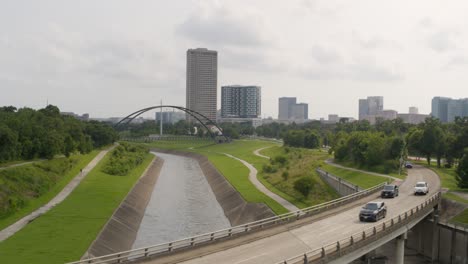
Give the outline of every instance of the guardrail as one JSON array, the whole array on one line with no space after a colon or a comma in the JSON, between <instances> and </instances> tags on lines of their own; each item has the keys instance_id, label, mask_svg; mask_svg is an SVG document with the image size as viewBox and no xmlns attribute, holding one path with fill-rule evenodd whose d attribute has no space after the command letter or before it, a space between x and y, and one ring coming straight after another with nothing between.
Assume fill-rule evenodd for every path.
<instances>
[{"instance_id":1,"label":"guardrail","mask_svg":"<svg viewBox=\"0 0 468 264\"><path fill-rule=\"evenodd\" d=\"M354 234L349 237L324 246L304 253L277 263L276 264L322 263L345 255L350 252L356 249L371 243L379 239L410 222L414 219L431 211L441 198L441 193L438 192L417 206L397 216L382 222L375 226Z\"/></svg>"},{"instance_id":2,"label":"guardrail","mask_svg":"<svg viewBox=\"0 0 468 264\"><path fill-rule=\"evenodd\" d=\"M126 251L98 257L85 259L68 264L77 264L92 263L96 264L109 263L120 263L128 259L139 259L160 254L171 252L175 250L193 247L197 245L204 244L257 230L294 221L320 213L340 206L369 195L381 190L386 183L385 182L365 190L327 202L300 210L264 219L249 223L196 236L161 244Z\"/></svg>"}]
</instances>

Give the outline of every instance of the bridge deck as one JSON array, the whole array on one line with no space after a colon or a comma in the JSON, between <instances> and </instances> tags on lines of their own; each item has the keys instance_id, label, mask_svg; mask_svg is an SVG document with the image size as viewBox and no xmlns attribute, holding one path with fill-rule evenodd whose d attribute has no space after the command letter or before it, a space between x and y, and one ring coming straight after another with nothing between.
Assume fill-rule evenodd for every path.
<instances>
[{"instance_id":1,"label":"bridge deck","mask_svg":"<svg viewBox=\"0 0 468 264\"><path fill-rule=\"evenodd\" d=\"M254 233L247 236L221 242L169 255L143 261L140 263L191 263L231 263L235 264L262 263L275 263L308 251L350 236L372 226L377 223L363 223L358 220L358 213L360 208L366 201L379 199L374 195L371 197L365 198L343 208L335 209L333 215L326 217L320 216L309 218L287 225L277 227ZM440 182L438 176L431 170L419 166L409 170L409 175L400 187L400 194L398 198L384 200L387 205L388 211L387 217L396 216L422 203L427 197L413 195L413 187L417 181L428 181L430 189L430 196L440 189Z\"/></svg>"}]
</instances>

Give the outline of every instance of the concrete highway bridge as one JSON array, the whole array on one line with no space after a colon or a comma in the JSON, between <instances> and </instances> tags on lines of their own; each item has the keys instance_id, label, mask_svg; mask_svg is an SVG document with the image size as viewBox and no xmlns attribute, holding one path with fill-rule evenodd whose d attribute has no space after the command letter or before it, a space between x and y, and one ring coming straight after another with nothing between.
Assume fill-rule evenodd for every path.
<instances>
[{"instance_id":1,"label":"concrete highway bridge","mask_svg":"<svg viewBox=\"0 0 468 264\"><path fill-rule=\"evenodd\" d=\"M261 263L277 264L282 263L348 263L396 239L396 263L404 263L404 245L408 230L426 218L436 216L436 209L441 199L439 178L433 171L422 167L416 167L408 171L408 177L400 186L399 197L383 200L387 206L387 217L377 222L365 223L359 221L358 216L361 207L368 201L382 200L378 197L381 185L329 202L301 210L223 230L171 242L80 261L73 263L116 263L129 262L157 264L162 263L183 263L187 264L210 263L227 263L238 264ZM417 181L427 181L431 190L427 196L413 196L413 189Z\"/></svg>"}]
</instances>

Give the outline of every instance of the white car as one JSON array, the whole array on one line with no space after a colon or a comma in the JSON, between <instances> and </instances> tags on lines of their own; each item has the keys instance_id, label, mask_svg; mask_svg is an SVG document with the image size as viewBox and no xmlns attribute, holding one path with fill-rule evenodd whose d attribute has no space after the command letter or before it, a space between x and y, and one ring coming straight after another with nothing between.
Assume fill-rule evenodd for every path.
<instances>
[{"instance_id":1,"label":"white car","mask_svg":"<svg viewBox=\"0 0 468 264\"><path fill-rule=\"evenodd\" d=\"M421 194L425 195L429 192L429 188L427 183L425 182L417 182L415 187L414 188L414 194L417 195Z\"/></svg>"}]
</instances>

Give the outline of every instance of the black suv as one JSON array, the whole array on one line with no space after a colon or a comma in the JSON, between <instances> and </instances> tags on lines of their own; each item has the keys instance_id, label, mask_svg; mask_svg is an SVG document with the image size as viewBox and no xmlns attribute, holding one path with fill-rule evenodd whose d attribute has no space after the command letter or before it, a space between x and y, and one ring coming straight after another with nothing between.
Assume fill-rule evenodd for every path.
<instances>
[{"instance_id":1,"label":"black suv","mask_svg":"<svg viewBox=\"0 0 468 264\"><path fill-rule=\"evenodd\" d=\"M367 220L373 221L377 221L382 218L386 218L387 209L386 205L382 202L369 202L363 207L362 208L359 214L359 220L362 221L369 221Z\"/></svg>"},{"instance_id":2,"label":"black suv","mask_svg":"<svg viewBox=\"0 0 468 264\"><path fill-rule=\"evenodd\" d=\"M397 185L385 185L382 191L381 192L381 197L384 198L393 198L399 195L399 189Z\"/></svg>"}]
</instances>

